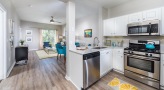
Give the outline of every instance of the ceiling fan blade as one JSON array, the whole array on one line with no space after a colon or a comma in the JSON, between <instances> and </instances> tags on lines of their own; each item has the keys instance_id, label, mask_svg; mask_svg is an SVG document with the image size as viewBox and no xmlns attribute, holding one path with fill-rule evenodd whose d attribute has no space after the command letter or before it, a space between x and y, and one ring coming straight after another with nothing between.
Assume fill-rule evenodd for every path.
<instances>
[{"instance_id":1,"label":"ceiling fan blade","mask_svg":"<svg viewBox=\"0 0 164 90\"><path fill-rule=\"evenodd\" d=\"M54 22L61 23L63 22L56 21Z\"/></svg>"}]
</instances>

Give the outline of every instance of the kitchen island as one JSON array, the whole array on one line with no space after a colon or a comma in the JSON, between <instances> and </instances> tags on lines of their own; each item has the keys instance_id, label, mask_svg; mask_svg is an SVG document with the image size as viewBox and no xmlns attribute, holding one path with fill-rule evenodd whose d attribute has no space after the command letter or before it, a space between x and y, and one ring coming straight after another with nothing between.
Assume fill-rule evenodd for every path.
<instances>
[{"instance_id":1,"label":"kitchen island","mask_svg":"<svg viewBox=\"0 0 164 90\"><path fill-rule=\"evenodd\" d=\"M84 71L85 73L84 67L83 56L90 53L100 52L100 61L99 65L100 71L99 69L100 76L99 74L100 78L107 74L108 73L113 69L113 64L116 64L114 63L113 63L113 55L116 56L112 53L120 52L122 54L118 54L122 56L119 57L122 57L121 59L122 61L120 66L118 63L118 67L117 65L116 70L123 72L123 50L125 49L122 47L106 47L108 48L96 49L91 49L83 50L79 50L73 49L75 50L69 50L69 64L70 80L78 89L79 90L84 87ZM120 56L118 56L115 58L114 59L118 59L116 58ZM121 66L122 66L120 70L119 67ZM93 69L92 71L94 71Z\"/></svg>"}]
</instances>

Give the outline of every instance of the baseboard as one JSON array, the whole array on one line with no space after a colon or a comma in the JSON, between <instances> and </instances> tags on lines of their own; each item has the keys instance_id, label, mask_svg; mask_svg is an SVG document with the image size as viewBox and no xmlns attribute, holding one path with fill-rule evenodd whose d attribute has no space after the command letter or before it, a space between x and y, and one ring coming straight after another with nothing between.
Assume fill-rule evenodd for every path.
<instances>
[{"instance_id":1,"label":"baseboard","mask_svg":"<svg viewBox=\"0 0 164 90\"><path fill-rule=\"evenodd\" d=\"M114 69L113 70L113 71L123 74L124 74L124 72Z\"/></svg>"},{"instance_id":2,"label":"baseboard","mask_svg":"<svg viewBox=\"0 0 164 90\"><path fill-rule=\"evenodd\" d=\"M38 49L29 49L29 51L36 51L40 49Z\"/></svg>"},{"instance_id":3,"label":"baseboard","mask_svg":"<svg viewBox=\"0 0 164 90\"><path fill-rule=\"evenodd\" d=\"M70 81L70 77L68 77L67 75L65 76L66 80Z\"/></svg>"},{"instance_id":4,"label":"baseboard","mask_svg":"<svg viewBox=\"0 0 164 90\"><path fill-rule=\"evenodd\" d=\"M65 76L66 80L70 81L77 89L77 90L81 90L81 88L77 87L76 84L74 84L70 77L68 77L67 75Z\"/></svg>"},{"instance_id":5,"label":"baseboard","mask_svg":"<svg viewBox=\"0 0 164 90\"><path fill-rule=\"evenodd\" d=\"M16 63L15 61L10 68L7 73L7 76L4 78L7 78L10 74Z\"/></svg>"},{"instance_id":6,"label":"baseboard","mask_svg":"<svg viewBox=\"0 0 164 90\"><path fill-rule=\"evenodd\" d=\"M75 85L71 79L69 81L78 89L76 90L81 90L81 88L77 87L76 84Z\"/></svg>"}]
</instances>

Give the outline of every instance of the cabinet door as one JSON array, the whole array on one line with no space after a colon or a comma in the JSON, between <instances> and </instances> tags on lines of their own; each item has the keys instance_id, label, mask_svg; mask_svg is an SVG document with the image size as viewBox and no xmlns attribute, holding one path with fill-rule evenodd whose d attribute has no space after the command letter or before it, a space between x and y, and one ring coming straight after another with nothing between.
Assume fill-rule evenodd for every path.
<instances>
[{"instance_id":1,"label":"cabinet door","mask_svg":"<svg viewBox=\"0 0 164 90\"><path fill-rule=\"evenodd\" d=\"M110 19L104 20L104 25L103 36L112 36L114 32L115 26L114 28L115 20L113 17L112 19Z\"/></svg>"},{"instance_id":2,"label":"cabinet door","mask_svg":"<svg viewBox=\"0 0 164 90\"><path fill-rule=\"evenodd\" d=\"M162 15L161 20L162 18L161 23L162 24L161 27L163 29L160 29L160 34L163 35L164 35L164 6L162 9Z\"/></svg>"},{"instance_id":3,"label":"cabinet door","mask_svg":"<svg viewBox=\"0 0 164 90\"><path fill-rule=\"evenodd\" d=\"M164 54L162 54L161 57L161 73L160 77L161 75L161 81L160 79L161 83L161 87L162 85L164 88Z\"/></svg>"},{"instance_id":4,"label":"cabinet door","mask_svg":"<svg viewBox=\"0 0 164 90\"><path fill-rule=\"evenodd\" d=\"M101 77L107 73L108 71L112 69L112 51L111 50L108 50L100 52L101 53L100 56L100 75Z\"/></svg>"},{"instance_id":5,"label":"cabinet door","mask_svg":"<svg viewBox=\"0 0 164 90\"><path fill-rule=\"evenodd\" d=\"M114 36L127 36L127 28L128 20L128 16L123 16L115 18L115 31Z\"/></svg>"},{"instance_id":6,"label":"cabinet door","mask_svg":"<svg viewBox=\"0 0 164 90\"><path fill-rule=\"evenodd\" d=\"M152 20L157 19L161 20L161 8L157 8L159 9L155 9L144 11L143 14L143 21L148 20Z\"/></svg>"},{"instance_id":7,"label":"cabinet door","mask_svg":"<svg viewBox=\"0 0 164 90\"><path fill-rule=\"evenodd\" d=\"M108 50L107 54L106 52L107 56L106 54L106 59L108 59L108 67L107 71L109 71L113 69L113 53L111 48L110 50Z\"/></svg>"},{"instance_id":8,"label":"cabinet door","mask_svg":"<svg viewBox=\"0 0 164 90\"><path fill-rule=\"evenodd\" d=\"M119 49L114 49L113 52L113 68L119 71L124 72L124 58L123 53L121 48L120 50L122 51L117 50Z\"/></svg>"},{"instance_id":9,"label":"cabinet door","mask_svg":"<svg viewBox=\"0 0 164 90\"><path fill-rule=\"evenodd\" d=\"M130 14L129 16L129 23L140 22L142 21L142 12L138 13Z\"/></svg>"}]
</instances>

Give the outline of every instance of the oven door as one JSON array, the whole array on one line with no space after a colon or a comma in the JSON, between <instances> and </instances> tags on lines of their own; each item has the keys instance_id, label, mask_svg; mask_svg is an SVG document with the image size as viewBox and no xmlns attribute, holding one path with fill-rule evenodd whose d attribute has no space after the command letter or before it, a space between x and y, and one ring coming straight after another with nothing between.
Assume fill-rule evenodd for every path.
<instances>
[{"instance_id":1,"label":"oven door","mask_svg":"<svg viewBox=\"0 0 164 90\"><path fill-rule=\"evenodd\" d=\"M129 71L137 73L148 77L153 78L157 80L159 80L159 75L160 65L159 58L147 57L135 55L125 54L125 69Z\"/></svg>"}]
</instances>

